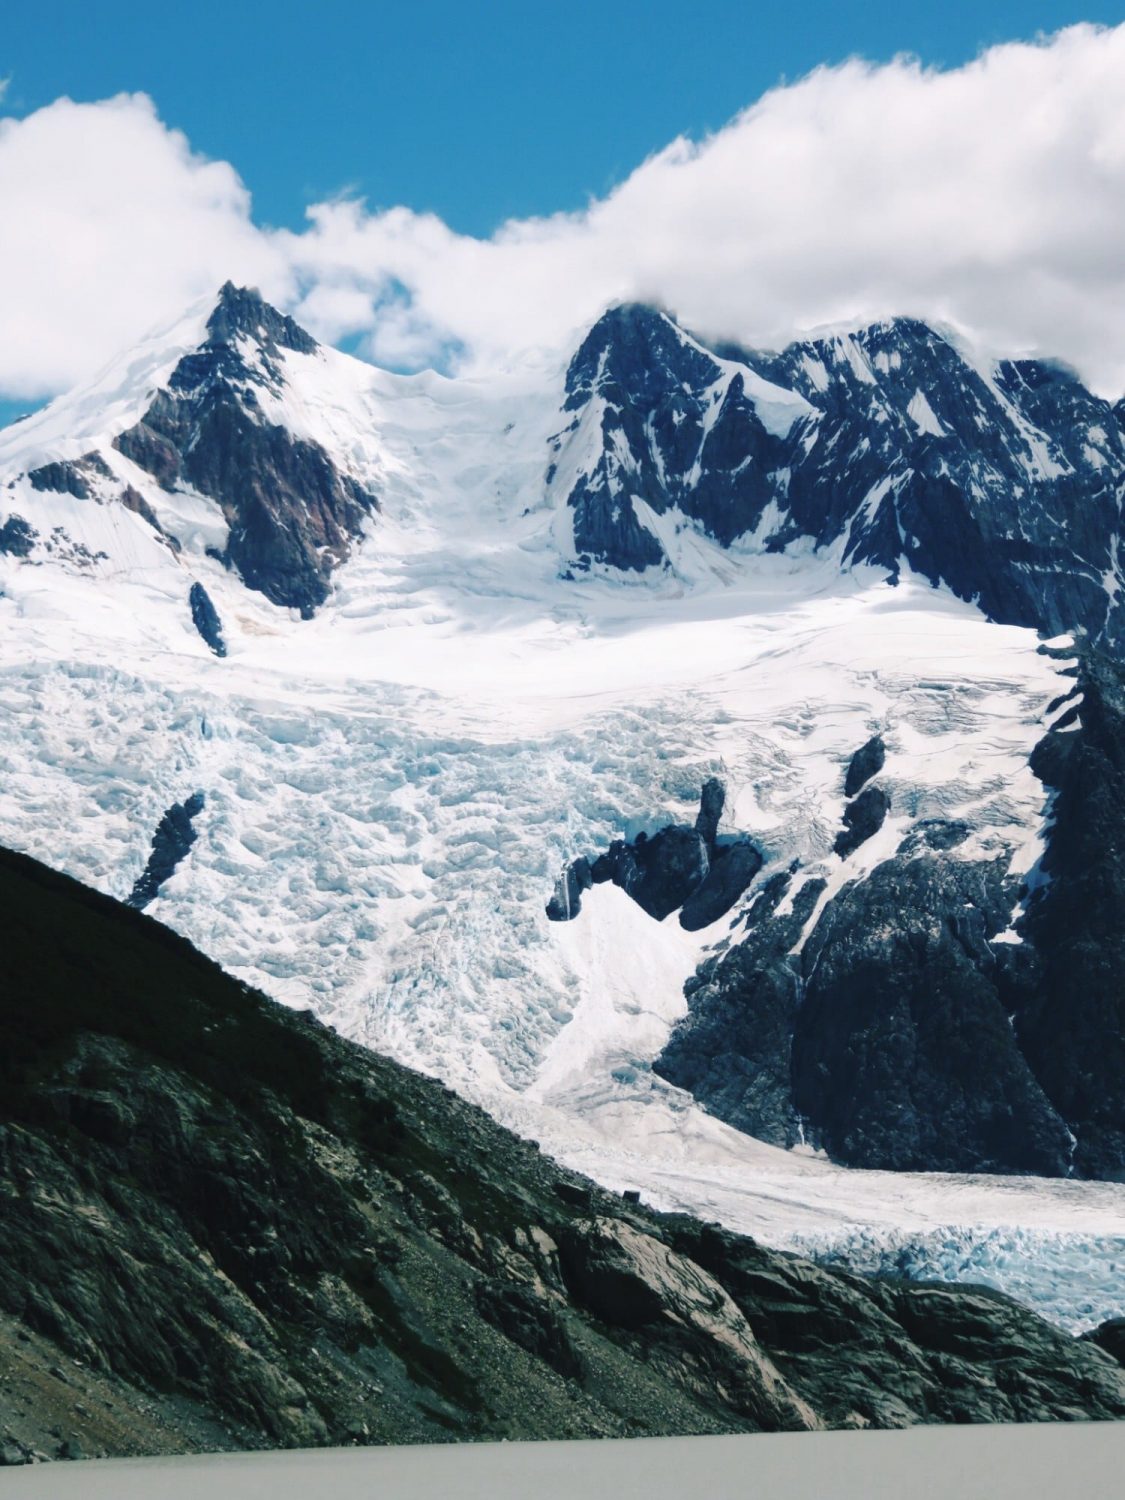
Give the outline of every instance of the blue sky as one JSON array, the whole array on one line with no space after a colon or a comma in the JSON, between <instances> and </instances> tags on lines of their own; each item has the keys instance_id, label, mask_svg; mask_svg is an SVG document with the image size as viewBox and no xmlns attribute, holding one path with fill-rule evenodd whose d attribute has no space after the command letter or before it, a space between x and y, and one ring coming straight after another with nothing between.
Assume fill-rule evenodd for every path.
<instances>
[{"instance_id":1,"label":"blue sky","mask_svg":"<svg viewBox=\"0 0 1125 1500\"><path fill-rule=\"evenodd\" d=\"M5 109L22 114L65 94L82 101L138 89L152 95L165 122L184 130L197 151L232 162L253 193L258 222L299 227L306 204L345 190L363 193L373 205L434 210L459 232L485 234L506 218L580 207L592 195L602 195L648 155L681 133L695 136L720 126L774 83L855 53L880 61L904 49L935 65L954 66L996 41L1026 38L1079 21L1125 21L1125 5L1054 0L913 0L808 0L795 4L711 0L703 7L667 0L536 0L416 0L413 4L355 0L195 0L183 5L140 4L135 0L4 0L0 42L0 77L10 76Z\"/></svg>"},{"instance_id":2,"label":"blue sky","mask_svg":"<svg viewBox=\"0 0 1125 1500\"><path fill-rule=\"evenodd\" d=\"M986 351L1059 355L1107 393L1125 389L1125 3L813 1L789 6L714 0L702 8L660 0L387 4L339 0L201 0L165 8L130 0L3 0L0 61L0 422L79 381L231 278L258 286L317 335L391 368L495 368L546 350L554 357L612 301L637 296L672 308L699 332L770 348L810 327L908 313L953 325Z\"/></svg>"}]
</instances>

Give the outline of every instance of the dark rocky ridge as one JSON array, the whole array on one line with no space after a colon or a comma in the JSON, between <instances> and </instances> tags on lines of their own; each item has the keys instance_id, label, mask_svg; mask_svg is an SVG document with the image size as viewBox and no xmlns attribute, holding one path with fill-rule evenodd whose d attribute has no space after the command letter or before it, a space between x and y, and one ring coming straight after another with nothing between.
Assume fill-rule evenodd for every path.
<instances>
[{"instance_id":1,"label":"dark rocky ridge","mask_svg":"<svg viewBox=\"0 0 1125 1500\"><path fill-rule=\"evenodd\" d=\"M58 461L49 463L29 472L27 477L33 489L41 492L48 491L67 493L76 498L85 499L92 497L91 481L98 479L112 481L113 474L98 453L92 451L75 461Z\"/></svg>"},{"instance_id":2,"label":"dark rocky ridge","mask_svg":"<svg viewBox=\"0 0 1125 1500\"><path fill-rule=\"evenodd\" d=\"M245 583L279 605L297 608L307 618L327 598L332 570L346 558L367 517L378 508L377 498L336 467L324 448L265 420L255 389L280 387L279 350L313 353L318 346L293 320L278 313L254 292L227 284L209 321L207 342L176 365L166 390L159 391L141 421L115 439L115 446L169 490L184 481L220 504L230 529L224 561L237 569ZM240 337L252 340L258 358L249 364L236 346Z\"/></svg>"},{"instance_id":3,"label":"dark rocky ridge","mask_svg":"<svg viewBox=\"0 0 1125 1500\"><path fill-rule=\"evenodd\" d=\"M842 858L846 858L880 830L883 824L890 806L888 794L878 785L869 785L846 805L843 815L844 827L835 840L834 852Z\"/></svg>"},{"instance_id":4,"label":"dark rocky ridge","mask_svg":"<svg viewBox=\"0 0 1125 1500\"><path fill-rule=\"evenodd\" d=\"M954 1421L1125 1417L1125 1372L1106 1348L1069 1337L990 1291L877 1282L813 1265L682 1217L660 1217L564 1172L437 1084L353 1045L239 985L161 926L22 857L0 852L0 1357L0 1447L6 1459L359 1442L649 1434Z\"/></svg>"},{"instance_id":5,"label":"dark rocky ridge","mask_svg":"<svg viewBox=\"0 0 1125 1500\"><path fill-rule=\"evenodd\" d=\"M792 1144L800 1133L844 1164L874 1168L1075 1174L1106 1179L1125 1178L1125 792L1125 671L1093 652L1083 653L1073 707L1039 745L1032 768L1056 794L1045 856L1016 926L1021 942L996 942L1022 895L1003 862L948 857L968 836L964 824L932 821L915 826L892 859L845 887L824 908L798 957L791 953L822 889L822 881L802 886L792 915L774 915L792 876L774 875L749 904L745 936L705 963L686 989L689 1011L674 1031L655 1069L730 1124L777 1144ZM869 784L851 807L880 789Z\"/></svg>"},{"instance_id":6,"label":"dark rocky ridge","mask_svg":"<svg viewBox=\"0 0 1125 1500\"><path fill-rule=\"evenodd\" d=\"M1046 878L1034 891L1021 929L1027 940L1007 990L1020 1043L1045 1091L1076 1134L1074 1169L1090 1177L1125 1179L1125 669L1095 654L1083 655L1077 686L1082 697L1037 748L1032 768L1055 793L1052 822L1041 873Z\"/></svg>"},{"instance_id":7,"label":"dark rocky ridge","mask_svg":"<svg viewBox=\"0 0 1125 1500\"><path fill-rule=\"evenodd\" d=\"M753 896L746 911L727 951L706 959L684 988L689 1012L676 1027L654 1067L654 1072L688 1091L710 1111L728 1123L774 1145L792 1147L801 1139L802 1127L792 1094L792 1035L801 996L800 977L788 959L823 890L823 881L807 881L796 893L790 910L781 917L776 913L791 889L792 873L779 872L767 878Z\"/></svg>"},{"instance_id":8,"label":"dark rocky ridge","mask_svg":"<svg viewBox=\"0 0 1125 1500\"><path fill-rule=\"evenodd\" d=\"M1067 1174L1071 1161L1070 1133L1033 1075L1005 1011L1002 971L988 941L1007 925L1015 892L1006 887L1004 863L948 860L929 852L887 861L828 904L801 955L802 999L794 1024L792 1063L794 1101L811 1139L845 1164L893 1169Z\"/></svg>"},{"instance_id":9,"label":"dark rocky ridge","mask_svg":"<svg viewBox=\"0 0 1125 1500\"><path fill-rule=\"evenodd\" d=\"M830 338L799 343L776 355L721 346L714 355L655 308L627 304L604 314L576 353L566 378L571 425L555 440L560 454L593 398L603 400L601 457L564 498L572 509L578 566L597 562L632 571L664 563L664 549L634 513L634 497L662 515L674 507L723 546L768 522L762 545L773 551L806 537L822 548L844 541L843 561L876 564L896 578L903 562L1004 622L1038 627L1051 636L1079 627L1115 651L1125 644L1125 592L1113 597L1100 580L1114 577L1119 533L1118 491L1125 478L1125 432L1110 405L1085 389L1071 372L1050 363L1010 360L983 374L945 337L916 320L898 319L861 330L850 339ZM809 404L783 437L767 430L746 390L756 376L798 395ZM724 369L717 356L742 364L742 372Z\"/></svg>"},{"instance_id":10,"label":"dark rocky ridge","mask_svg":"<svg viewBox=\"0 0 1125 1500\"><path fill-rule=\"evenodd\" d=\"M153 837L151 851L145 869L136 881L125 904L142 911L156 897L161 887L171 876L189 851L197 836L192 821L203 809L205 802L203 792L195 792L182 803L173 804L162 817Z\"/></svg>"}]
</instances>

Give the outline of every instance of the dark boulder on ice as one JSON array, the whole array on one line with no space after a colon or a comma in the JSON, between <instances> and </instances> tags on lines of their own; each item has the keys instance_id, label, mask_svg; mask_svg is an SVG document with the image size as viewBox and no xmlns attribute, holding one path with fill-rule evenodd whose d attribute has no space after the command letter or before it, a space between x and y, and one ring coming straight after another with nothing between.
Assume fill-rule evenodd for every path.
<instances>
[{"instance_id":1,"label":"dark boulder on ice","mask_svg":"<svg viewBox=\"0 0 1125 1500\"><path fill-rule=\"evenodd\" d=\"M193 583L189 592L189 602L193 623L202 638L216 656L224 657L228 654L222 631L221 620L210 596L202 584L197 581Z\"/></svg>"},{"instance_id":2,"label":"dark boulder on ice","mask_svg":"<svg viewBox=\"0 0 1125 1500\"><path fill-rule=\"evenodd\" d=\"M142 911L155 898L163 884L169 879L188 852L197 837L193 824L194 818L202 811L205 800L202 791L188 797L183 803L173 804L162 817L153 837L150 855L144 871L136 881L125 904Z\"/></svg>"}]
</instances>

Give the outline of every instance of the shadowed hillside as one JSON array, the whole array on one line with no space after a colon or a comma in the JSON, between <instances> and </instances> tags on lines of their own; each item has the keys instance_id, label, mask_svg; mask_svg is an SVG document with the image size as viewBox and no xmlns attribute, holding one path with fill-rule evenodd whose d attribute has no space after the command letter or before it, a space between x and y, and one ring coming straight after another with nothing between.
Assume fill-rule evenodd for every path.
<instances>
[{"instance_id":1,"label":"shadowed hillside","mask_svg":"<svg viewBox=\"0 0 1125 1500\"><path fill-rule=\"evenodd\" d=\"M1125 1417L1125 1373L1107 1351L1066 1336L998 1294L982 1290L870 1282L772 1252L711 1226L653 1214L565 1172L443 1088L246 989L159 924L23 857L0 851L0 1446L5 1460L242 1447L797 1429L817 1426Z\"/></svg>"}]
</instances>

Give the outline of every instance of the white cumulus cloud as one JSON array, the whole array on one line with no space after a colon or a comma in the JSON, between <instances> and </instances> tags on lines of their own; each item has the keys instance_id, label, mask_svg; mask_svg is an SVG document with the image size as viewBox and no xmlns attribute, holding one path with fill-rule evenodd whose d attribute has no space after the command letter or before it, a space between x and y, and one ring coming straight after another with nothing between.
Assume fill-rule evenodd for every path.
<instances>
[{"instance_id":1,"label":"white cumulus cloud","mask_svg":"<svg viewBox=\"0 0 1125 1500\"><path fill-rule=\"evenodd\" d=\"M106 360L230 277L259 283L282 299L292 292L284 254L250 220L250 197L232 166L195 156L183 134L163 126L150 99L133 95L85 105L62 99L24 118L0 118L0 196L4 224L0 242L0 392L33 398L53 393L94 372Z\"/></svg>"},{"instance_id":2,"label":"white cumulus cloud","mask_svg":"<svg viewBox=\"0 0 1125 1500\"><path fill-rule=\"evenodd\" d=\"M475 368L511 360L526 349L567 344L610 302L631 296L661 302L702 333L773 347L814 326L906 313L950 323L994 352L1051 354L1069 360L1100 390L1119 395L1125 386L1125 29L1078 26L1043 41L997 46L958 70L932 70L907 57L879 67L855 60L773 90L701 143L679 139L638 167L616 190L577 213L508 222L487 240L457 234L439 219L401 207L372 214L357 200L314 204L303 232L263 232L253 225L247 193L230 165L204 161L137 96L83 107L63 101L24 120L0 123L0 196L10 228L0 240L0 389L53 390L227 276L255 282L290 307L322 338L355 340L371 358L404 366L450 357Z\"/></svg>"}]
</instances>

